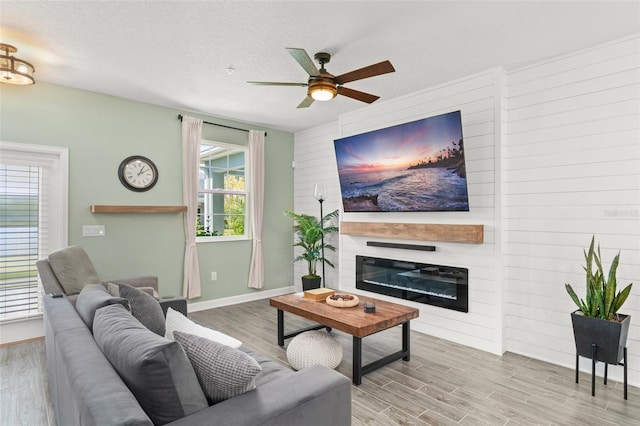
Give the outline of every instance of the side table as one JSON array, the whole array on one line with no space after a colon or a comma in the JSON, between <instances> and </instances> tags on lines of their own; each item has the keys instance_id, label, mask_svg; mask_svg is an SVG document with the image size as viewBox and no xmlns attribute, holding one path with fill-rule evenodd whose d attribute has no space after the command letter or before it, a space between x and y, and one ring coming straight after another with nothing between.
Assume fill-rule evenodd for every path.
<instances>
[{"instance_id":1,"label":"side table","mask_svg":"<svg viewBox=\"0 0 640 426\"><path fill-rule=\"evenodd\" d=\"M162 309L164 315L166 318L167 311L169 307L181 313L185 316L187 316L187 302L185 298L178 296L164 296L159 299L160 305Z\"/></svg>"}]
</instances>

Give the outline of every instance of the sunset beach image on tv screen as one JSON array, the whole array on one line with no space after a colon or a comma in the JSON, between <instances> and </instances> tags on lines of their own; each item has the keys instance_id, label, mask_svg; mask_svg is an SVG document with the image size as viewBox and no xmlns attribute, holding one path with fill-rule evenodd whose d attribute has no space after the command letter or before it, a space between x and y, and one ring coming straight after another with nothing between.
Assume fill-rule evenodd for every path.
<instances>
[{"instance_id":1,"label":"sunset beach image on tv screen","mask_svg":"<svg viewBox=\"0 0 640 426\"><path fill-rule=\"evenodd\" d=\"M453 112L335 140L334 143L344 212L366 212L387 211L391 212L460 211L469 211L464 150L460 111Z\"/></svg>"}]
</instances>

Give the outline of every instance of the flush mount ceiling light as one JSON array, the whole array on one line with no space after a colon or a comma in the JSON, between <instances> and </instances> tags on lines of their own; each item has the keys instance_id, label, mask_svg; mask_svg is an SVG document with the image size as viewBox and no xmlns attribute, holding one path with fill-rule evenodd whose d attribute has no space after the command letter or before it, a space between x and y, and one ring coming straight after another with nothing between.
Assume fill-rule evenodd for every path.
<instances>
[{"instance_id":1,"label":"flush mount ceiling light","mask_svg":"<svg viewBox=\"0 0 640 426\"><path fill-rule=\"evenodd\" d=\"M17 52L17 48L11 45L0 43L0 82L17 85L30 85L35 83L33 75L35 69L33 65L12 55L13 53Z\"/></svg>"}]
</instances>

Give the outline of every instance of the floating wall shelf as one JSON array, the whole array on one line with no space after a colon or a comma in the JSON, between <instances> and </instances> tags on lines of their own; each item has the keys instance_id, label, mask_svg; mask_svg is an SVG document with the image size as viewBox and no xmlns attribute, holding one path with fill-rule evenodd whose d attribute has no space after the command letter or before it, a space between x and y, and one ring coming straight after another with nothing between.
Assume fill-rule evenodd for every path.
<instances>
[{"instance_id":1,"label":"floating wall shelf","mask_svg":"<svg viewBox=\"0 0 640 426\"><path fill-rule=\"evenodd\" d=\"M91 213L178 213L187 211L187 206L145 206L123 205L90 205L90 209Z\"/></svg>"},{"instance_id":2,"label":"floating wall shelf","mask_svg":"<svg viewBox=\"0 0 640 426\"><path fill-rule=\"evenodd\" d=\"M428 224L393 223L371 222L340 222L340 233L344 235L348 235L386 238L428 241L438 241L468 243L478 244L483 242L483 225Z\"/></svg>"}]
</instances>

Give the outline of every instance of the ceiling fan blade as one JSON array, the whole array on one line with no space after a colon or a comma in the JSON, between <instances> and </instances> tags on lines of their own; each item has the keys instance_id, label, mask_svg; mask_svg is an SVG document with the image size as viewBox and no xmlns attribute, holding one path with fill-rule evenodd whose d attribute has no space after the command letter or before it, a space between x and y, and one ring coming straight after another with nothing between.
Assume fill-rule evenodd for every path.
<instances>
[{"instance_id":1,"label":"ceiling fan blade","mask_svg":"<svg viewBox=\"0 0 640 426\"><path fill-rule=\"evenodd\" d=\"M382 62L358 69L335 77L339 84L343 84L349 82L363 79L383 74L394 72L395 70L391 63L387 60Z\"/></svg>"},{"instance_id":2,"label":"ceiling fan blade","mask_svg":"<svg viewBox=\"0 0 640 426\"><path fill-rule=\"evenodd\" d=\"M367 93L339 86L337 90L338 94L357 100L368 103L372 103L379 99L379 96L374 95Z\"/></svg>"},{"instance_id":3,"label":"ceiling fan blade","mask_svg":"<svg viewBox=\"0 0 640 426\"><path fill-rule=\"evenodd\" d=\"M307 53L304 49L296 48L285 48L291 55L305 70L310 76L319 76L319 71L314 63Z\"/></svg>"},{"instance_id":4,"label":"ceiling fan blade","mask_svg":"<svg viewBox=\"0 0 640 426\"><path fill-rule=\"evenodd\" d=\"M290 86L305 87L309 85L306 83L283 82L267 82L251 81L247 81L247 83L256 85L271 86Z\"/></svg>"},{"instance_id":5,"label":"ceiling fan blade","mask_svg":"<svg viewBox=\"0 0 640 426\"><path fill-rule=\"evenodd\" d=\"M306 108L310 106L314 101L314 100L312 97L308 96L296 107L299 108Z\"/></svg>"}]
</instances>

